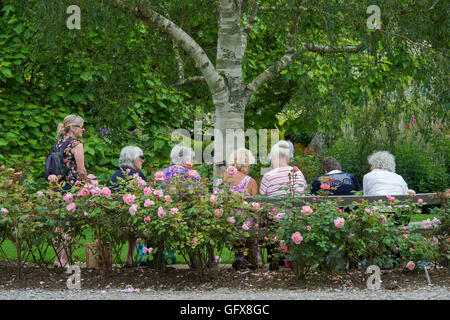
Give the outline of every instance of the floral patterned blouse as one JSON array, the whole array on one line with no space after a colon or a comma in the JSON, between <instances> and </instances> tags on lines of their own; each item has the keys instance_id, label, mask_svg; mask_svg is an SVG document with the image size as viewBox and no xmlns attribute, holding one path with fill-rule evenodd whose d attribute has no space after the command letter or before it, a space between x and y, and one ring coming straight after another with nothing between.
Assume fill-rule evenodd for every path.
<instances>
[{"instance_id":1,"label":"floral patterned blouse","mask_svg":"<svg viewBox=\"0 0 450 320\"><path fill-rule=\"evenodd\" d=\"M65 149L64 150L64 158L63 160L67 167L69 169L65 178L64 181L69 184L74 185L76 181L79 177L77 171L77 167L74 155L72 152L73 148L77 146L78 144L83 143L79 140L75 139L72 138L72 141L68 143ZM64 136L59 140L57 141L56 146L56 147L60 148L69 138L69 136Z\"/></svg>"}]
</instances>

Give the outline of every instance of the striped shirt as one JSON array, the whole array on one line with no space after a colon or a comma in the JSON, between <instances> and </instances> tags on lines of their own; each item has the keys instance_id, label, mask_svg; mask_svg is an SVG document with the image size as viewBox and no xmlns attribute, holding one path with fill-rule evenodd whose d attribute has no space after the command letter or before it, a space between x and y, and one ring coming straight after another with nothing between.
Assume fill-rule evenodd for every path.
<instances>
[{"instance_id":1,"label":"striped shirt","mask_svg":"<svg viewBox=\"0 0 450 320\"><path fill-rule=\"evenodd\" d=\"M293 167L289 166L288 167L276 168L269 172L264 175L261 181L260 194L265 195L269 197L273 197L280 196L285 194L289 191L285 189L290 186L289 177L289 173L292 171ZM307 185L306 181L301 171L300 170L296 172L296 176L295 183L293 188L296 193L302 193L302 196L305 196L304 192L305 192Z\"/></svg>"}]
</instances>

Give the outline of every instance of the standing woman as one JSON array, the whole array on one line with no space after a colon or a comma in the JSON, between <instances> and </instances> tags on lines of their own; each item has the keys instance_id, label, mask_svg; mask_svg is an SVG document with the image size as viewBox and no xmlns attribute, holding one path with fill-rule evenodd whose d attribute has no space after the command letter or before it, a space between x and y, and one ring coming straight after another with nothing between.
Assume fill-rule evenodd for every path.
<instances>
[{"instance_id":1,"label":"standing woman","mask_svg":"<svg viewBox=\"0 0 450 320\"><path fill-rule=\"evenodd\" d=\"M84 162L84 148L83 143L80 139L85 131L84 126L84 121L82 117L75 115L67 115L63 122L58 125L57 132L57 140L56 145L58 148L64 146L64 162L68 170L67 175L59 182L66 182L62 190L67 191L71 189L79 178L84 179L88 178Z\"/></svg>"},{"instance_id":2,"label":"standing woman","mask_svg":"<svg viewBox=\"0 0 450 320\"><path fill-rule=\"evenodd\" d=\"M79 140L82 136L84 131L84 120L80 116L74 115L67 115L63 122L58 125L57 130L57 138L56 147L64 147L64 154L63 161L68 169L66 176L61 178L63 192L69 191L74 186L76 181L80 178L85 179L87 178L87 174L84 163L84 152L83 143ZM71 255L70 245L66 245L70 240L68 236L64 234L64 239L67 241L65 245L60 244L56 250L56 255L54 263L55 267L62 267L68 264L70 255Z\"/></svg>"}]
</instances>

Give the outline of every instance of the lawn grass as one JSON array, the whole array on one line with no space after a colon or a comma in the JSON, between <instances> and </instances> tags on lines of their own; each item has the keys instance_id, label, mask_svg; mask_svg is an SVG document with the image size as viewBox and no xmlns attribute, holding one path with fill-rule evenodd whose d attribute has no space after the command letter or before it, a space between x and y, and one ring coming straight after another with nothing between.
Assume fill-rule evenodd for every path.
<instances>
[{"instance_id":1,"label":"lawn grass","mask_svg":"<svg viewBox=\"0 0 450 320\"><path fill-rule=\"evenodd\" d=\"M89 243L94 243L95 241L92 230L86 230L83 235L83 236L79 238L78 243L83 245L74 250L72 255L73 261L78 261L85 262L85 249L84 244ZM7 240L1 244L0 259L17 260L17 255L16 248L13 242L9 240ZM216 251L216 255L221 257L221 263L229 264L233 262L234 257L234 253L228 249L224 248L221 253ZM53 263L55 258L55 254L53 249L50 246L45 257L45 262L49 263ZM185 264L187 263L181 254L175 251L176 259L176 264ZM125 261L127 252L127 243L122 248L120 254L120 258L122 263ZM26 261L33 262L31 254ZM134 260L137 261L137 254L135 250Z\"/></svg>"},{"instance_id":2,"label":"lawn grass","mask_svg":"<svg viewBox=\"0 0 450 320\"><path fill-rule=\"evenodd\" d=\"M86 230L83 237L79 237L78 243L82 244L72 254L73 261L78 261L85 262L85 251L84 244L96 242L95 241L92 230ZM1 244L0 259L17 260L17 255L15 245L9 240L7 240ZM234 253L225 247L221 253L216 251L216 255L221 256L221 263L230 264L233 262L234 257ZM427 219L431 220L435 217L439 219L441 217L431 214L417 214L411 216L411 222L420 222ZM53 263L55 258L54 249L49 248L46 255L45 261L49 263ZM186 264L186 262L180 253L175 252L176 258L176 264ZM126 257L127 249L126 243L122 248L120 256L121 261L124 262ZM267 261L267 254L266 250L263 250L264 257L264 261ZM33 258L31 256L26 260L29 262L33 262ZM137 261L137 254L135 253L134 261Z\"/></svg>"}]
</instances>

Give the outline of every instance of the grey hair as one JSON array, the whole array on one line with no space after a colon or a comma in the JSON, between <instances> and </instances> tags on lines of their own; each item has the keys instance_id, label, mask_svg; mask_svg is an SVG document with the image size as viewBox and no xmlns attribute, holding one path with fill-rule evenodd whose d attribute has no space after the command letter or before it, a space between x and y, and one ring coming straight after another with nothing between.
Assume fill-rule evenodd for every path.
<instances>
[{"instance_id":1,"label":"grey hair","mask_svg":"<svg viewBox=\"0 0 450 320\"><path fill-rule=\"evenodd\" d=\"M187 147L177 144L172 149L170 156L171 160L171 164L180 165L184 165L187 161L188 160L194 158L195 154L191 148Z\"/></svg>"},{"instance_id":2,"label":"grey hair","mask_svg":"<svg viewBox=\"0 0 450 320\"><path fill-rule=\"evenodd\" d=\"M284 158L289 162L290 160L290 150L288 142L283 140L281 140L273 146L272 147L269 156L272 162L277 159Z\"/></svg>"},{"instance_id":3,"label":"grey hair","mask_svg":"<svg viewBox=\"0 0 450 320\"><path fill-rule=\"evenodd\" d=\"M386 151L379 151L370 155L367 159L369 164L376 169L383 169L395 173L395 158L393 155Z\"/></svg>"},{"instance_id":4,"label":"grey hair","mask_svg":"<svg viewBox=\"0 0 450 320\"><path fill-rule=\"evenodd\" d=\"M141 156L143 156L143 152L139 147L133 146L127 146L123 148L122 148L119 159L119 167L123 168L124 167L132 167L134 166L137 159Z\"/></svg>"}]
</instances>

